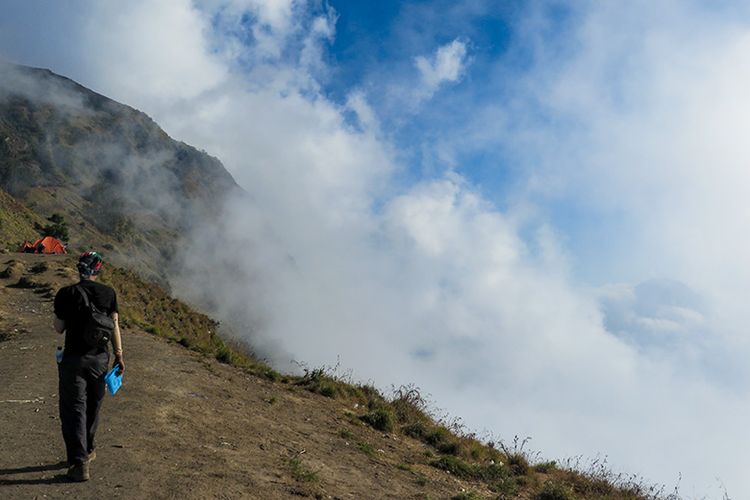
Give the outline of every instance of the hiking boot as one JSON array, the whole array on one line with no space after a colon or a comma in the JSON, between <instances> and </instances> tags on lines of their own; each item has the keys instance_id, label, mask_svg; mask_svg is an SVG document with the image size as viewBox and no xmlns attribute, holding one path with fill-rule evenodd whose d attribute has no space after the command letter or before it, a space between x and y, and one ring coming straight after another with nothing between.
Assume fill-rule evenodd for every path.
<instances>
[{"instance_id":1,"label":"hiking boot","mask_svg":"<svg viewBox=\"0 0 750 500\"><path fill-rule=\"evenodd\" d=\"M94 450L92 450L88 455L86 462L90 463L96 459L96 451Z\"/></svg>"},{"instance_id":2,"label":"hiking boot","mask_svg":"<svg viewBox=\"0 0 750 500\"><path fill-rule=\"evenodd\" d=\"M86 481L90 480L89 465L88 461L83 463L74 465L69 468L67 474L67 478L72 481L79 482Z\"/></svg>"}]
</instances>

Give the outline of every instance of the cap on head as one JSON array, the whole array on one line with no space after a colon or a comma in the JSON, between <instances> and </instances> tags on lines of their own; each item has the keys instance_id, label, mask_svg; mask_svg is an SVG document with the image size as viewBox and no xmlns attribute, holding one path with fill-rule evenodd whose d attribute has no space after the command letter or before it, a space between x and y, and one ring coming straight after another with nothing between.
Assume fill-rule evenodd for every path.
<instances>
[{"instance_id":1,"label":"cap on head","mask_svg":"<svg viewBox=\"0 0 750 500\"><path fill-rule=\"evenodd\" d=\"M86 279L98 274L102 267L103 261L100 255L96 252L90 251L92 252L86 252L80 255L77 267L81 278Z\"/></svg>"}]
</instances>

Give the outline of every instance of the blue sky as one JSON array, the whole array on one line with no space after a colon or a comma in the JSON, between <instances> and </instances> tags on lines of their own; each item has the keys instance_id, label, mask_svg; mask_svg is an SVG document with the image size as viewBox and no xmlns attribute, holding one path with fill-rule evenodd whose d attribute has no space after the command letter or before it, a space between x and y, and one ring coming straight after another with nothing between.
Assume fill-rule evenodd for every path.
<instances>
[{"instance_id":1,"label":"blue sky","mask_svg":"<svg viewBox=\"0 0 750 500\"><path fill-rule=\"evenodd\" d=\"M750 286L750 222L748 218L750 98L750 16L741 2L514 2L510 1L328 2L293 0L134 0L130 2L8 2L0 24L0 56L24 64L47 67L152 116L169 134L218 156L254 200L229 200L222 226L196 229L188 275L175 280L174 289L189 299L196 282L222 298L216 316L239 325L263 324L246 336L282 368L295 358L313 366L341 364L362 378L382 385L416 382L451 414L461 415L470 427L503 438L528 434L548 458L608 454L614 466L672 485L681 474L688 497L719 497L718 475L734 497L748 496L743 427L750 414L746 294ZM229 274L203 269L208 251L200 242L235 237L231 248L253 248L257 251Z\"/></svg>"},{"instance_id":2,"label":"blue sky","mask_svg":"<svg viewBox=\"0 0 750 500\"><path fill-rule=\"evenodd\" d=\"M448 168L463 175L489 200L504 211L518 201L513 194L522 189L528 173L514 153L506 137L494 136L480 144L453 140L467 129L480 126L477 110L500 107L509 114L509 121L559 123L555 126L564 127L565 117L553 114L534 102L513 103L519 98L517 85L534 69L537 55L532 43L544 43L546 51L554 52L554 64L562 64L575 52L575 42L567 33L582 14L572 4L553 2L533 6L525 2L428 2L330 2L337 14L336 36L327 55L330 71L322 81L324 94L335 102L344 103L352 88L361 89L376 109L390 140L398 146L405 166L404 183L439 176ZM427 105L415 107L404 113L403 103L388 94L390 86L415 79L414 59L454 40L466 43L468 54L460 80L441 88ZM590 249L607 253L613 252L618 242L600 236L607 226L625 224L622 216L612 212L604 215L592 212L583 199L566 199L562 202L550 201L545 216L563 234L576 259L591 263ZM622 276L599 269L593 271L581 261L572 263L583 280L599 284ZM436 144L454 142L450 161L435 155ZM533 15L541 19L533 33L528 33L525 19Z\"/></svg>"},{"instance_id":3,"label":"blue sky","mask_svg":"<svg viewBox=\"0 0 750 500\"><path fill-rule=\"evenodd\" d=\"M546 77L548 72L561 71L587 49L577 31L590 13L586 3L547 2L531 6L526 2L396 2L331 4L337 11L336 36L328 54L332 71L322 81L325 94L336 102L342 102L353 88L362 89L376 110L390 141L398 146L407 169L405 183L442 175L446 169L457 171L498 208L506 211L518 202L519 191L524 202L531 199L544 220L560 232L572 259L572 268L582 282L597 285L612 282L665 277L665 273L646 264L647 255L638 255L637 263L623 254L639 250L627 247L640 222L625 207L605 206L590 199L591 192L527 192L526 183L539 160L527 149L519 153L514 144L514 134L490 133L480 141L462 140L461 135L487 126L482 111L495 108L508 122L505 132L532 129L551 131L560 140L578 141L576 134L588 134L585 116L555 109L537 95L529 95L523 85L530 80ZM389 94L389 89L415 78L414 59L454 40L461 40L468 48L461 79L442 86L426 105L404 109L403 102ZM600 70L597 92L616 113L629 114L648 89L634 87L629 75L641 61L629 59L627 46L616 48ZM706 10L697 3L691 7L709 17L735 16L739 13L732 2L724 3L721 8ZM434 152L446 143L451 152L447 160Z\"/></svg>"},{"instance_id":4,"label":"blue sky","mask_svg":"<svg viewBox=\"0 0 750 500\"><path fill-rule=\"evenodd\" d=\"M490 99L494 101L501 97L503 89L494 82L484 80L489 70L500 61L508 60L513 27L509 23L518 7L503 4L500 9L478 4L472 8L453 2L443 2L441 6L426 2L392 2L362 3L356 2L347 4L338 9L337 38L331 46L330 59L334 69L325 81L325 92L335 100L342 102L353 87L361 88L378 108L380 117L392 132L394 140L405 146L434 141L453 126L458 129L469 119L475 107ZM407 114L403 113L402 104L388 94L388 88L399 75L407 82L417 75L414 58L433 52L436 47L447 44L458 39L468 44L470 62L460 80L435 96L431 106L413 109ZM419 148L412 147L415 156L409 160L409 165L421 165ZM485 162L472 161L472 172L481 172ZM483 173L491 175L494 168L489 168ZM480 155L482 152L473 151L469 154Z\"/></svg>"}]
</instances>

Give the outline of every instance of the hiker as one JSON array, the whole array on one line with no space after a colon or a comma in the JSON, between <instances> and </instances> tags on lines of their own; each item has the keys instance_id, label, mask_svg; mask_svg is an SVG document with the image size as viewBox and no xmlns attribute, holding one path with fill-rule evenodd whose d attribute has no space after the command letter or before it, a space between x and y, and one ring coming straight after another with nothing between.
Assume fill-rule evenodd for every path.
<instances>
[{"instance_id":1,"label":"hiker","mask_svg":"<svg viewBox=\"0 0 750 500\"><path fill-rule=\"evenodd\" d=\"M111 318L112 331L109 335L114 351L114 366L119 365L118 373L122 372L125 366L118 320L118 310L116 292L111 288L96 281L103 264L101 256L95 252L86 252L80 256L77 266L81 282L59 289L54 301L54 329L61 334L65 331L65 344L62 358L59 363L59 409L63 438L65 443L69 468L67 475L72 481L85 481L89 479L89 464L96 457L94 436L97 428L100 407L105 393L105 375L108 369L110 357L106 334L92 333L91 322L93 317ZM99 316L92 315L93 307L97 308Z\"/></svg>"}]
</instances>

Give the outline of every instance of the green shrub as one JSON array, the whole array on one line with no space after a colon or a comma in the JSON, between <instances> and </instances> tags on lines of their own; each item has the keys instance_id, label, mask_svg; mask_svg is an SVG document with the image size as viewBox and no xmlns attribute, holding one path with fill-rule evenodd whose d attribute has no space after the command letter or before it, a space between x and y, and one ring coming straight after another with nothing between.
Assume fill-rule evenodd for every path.
<instances>
[{"instance_id":1,"label":"green shrub","mask_svg":"<svg viewBox=\"0 0 750 500\"><path fill-rule=\"evenodd\" d=\"M356 387L356 394L364 403L371 410L384 405L388 403L386 400L377 388L369 384L361 385Z\"/></svg>"},{"instance_id":2,"label":"green shrub","mask_svg":"<svg viewBox=\"0 0 750 500\"><path fill-rule=\"evenodd\" d=\"M574 500L575 498L572 492L564 485L556 482L549 481L544 484L542 491L537 494L534 500Z\"/></svg>"},{"instance_id":3,"label":"green shrub","mask_svg":"<svg viewBox=\"0 0 750 500\"><path fill-rule=\"evenodd\" d=\"M152 325L148 326L144 328L146 332L156 335L161 335L161 330L158 326Z\"/></svg>"},{"instance_id":4,"label":"green shrub","mask_svg":"<svg viewBox=\"0 0 750 500\"><path fill-rule=\"evenodd\" d=\"M337 393L336 388L330 383L322 382L319 387L317 392L326 397L335 398Z\"/></svg>"},{"instance_id":5,"label":"green shrub","mask_svg":"<svg viewBox=\"0 0 750 500\"><path fill-rule=\"evenodd\" d=\"M401 429L403 433L408 436L416 439L423 440L427 433L427 429L424 423L419 422L415 422L415 423L405 426Z\"/></svg>"},{"instance_id":6,"label":"green shrub","mask_svg":"<svg viewBox=\"0 0 750 500\"><path fill-rule=\"evenodd\" d=\"M518 478L511 476L512 477L503 478L495 481L488 484L490 491L499 494L498 500L509 498L516 498L519 489Z\"/></svg>"},{"instance_id":7,"label":"green shrub","mask_svg":"<svg viewBox=\"0 0 750 500\"><path fill-rule=\"evenodd\" d=\"M505 467L495 464L470 464L459 458L454 456L444 456L430 463L434 467L448 472L459 478L464 479L483 481L491 485L496 485L497 491L504 491L506 484L516 485L509 469Z\"/></svg>"},{"instance_id":8,"label":"green shrub","mask_svg":"<svg viewBox=\"0 0 750 500\"><path fill-rule=\"evenodd\" d=\"M456 457L450 456L445 456L429 464L439 469L446 471L459 478L466 479L476 479L476 472L473 466Z\"/></svg>"},{"instance_id":9,"label":"green shrub","mask_svg":"<svg viewBox=\"0 0 750 500\"><path fill-rule=\"evenodd\" d=\"M216 351L215 358L220 362L226 364L232 364L233 358L231 350L225 347L223 347Z\"/></svg>"},{"instance_id":10,"label":"green shrub","mask_svg":"<svg viewBox=\"0 0 750 500\"><path fill-rule=\"evenodd\" d=\"M422 422L416 422L402 428L402 431L408 436L418 439L434 448L441 453L451 455L459 455L461 448L460 442L445 426L435 426L431 428L426 424Z\"/></svg>"},{"instance_id":11,"label":"green shrub","mask_svg":"<svg viewBox=\"0 0 750 500\"><path fill-rule=\"evenodd\" d=\"M339 436L344 439L348 440L352 440L354 437L353 433L350 430L343 428L339 430Z\"/></svg>"},{"instance_id":12,"label":"green shrub","mask_svg":"<svg viewBox=\"0 0 750 500\"><path fill-rule=\"evenodd\" d=\"M441 427L436 427L427 433L424 437L424 441L428 444L434 447L444 442L450 438L450 433L447 428L440 426Z\"/></svg>"},{"instance_id":13,"label":"green shrub","mask_svg":"<svg viewBox=\"0 0 750 500\"><path fill-rule=\"evenodd\" d=\"M513 453L508 456L507 461L507 465L512 471L515 475L526 475L530 472L530 467L527 457L522 453Z\"/></svg>"},{"instance_id":14,"label":"green shrub","mask_svg":"<svg viewBox=\"0 0 750 500\"><path fill-rule=\"evenodd\" d=\"M420 390L413 386L409 385L400 387L393 391L393 396L390 404L399 423L409 425L420 423L430 422L430 418L427 411L427 402L422 396Z\"/></svg>"},{"instance_id":15,"label":"green shrub","mask_svg":"<svg viewBox=\"0 0 750 500\"><path fill-rule=\"evenodd\" d=\"M509 468L496 464L475 465L476 478L489 482L504 481L511 478Z\"/></svg>"},{"instance_id":16,"label":"green shrub","mask_svg":"<svg viewBox=\"0 0 750 500\"><path fill-rule=\"evenodd\" d=\"M304 387L311 392L317 393L327 397L334 398L340 394L340 387L345 385L326 373L326 369L320 368L310 370L305 369L305 374L296 384Z\"/></svg>"},{"instance_id":17,"label":"green shrub","mask_svg":"<svg viewBox=\"0 0 750 500\"><path fill-rule=\"evenodd\" d=\"M466 492L455 495L450 499L453 500L480 500L483 498L476 493L472 491L468 491L470 492Z\"/></svg>"},{"instance_id":18,"label":"green shrub","mask_svg":"<svg viewBox=\"0 0 750 500\"><path fill-rule=\"evenodd\" d=\"M394 417L392 411L385 407L380 407L360 417L361 420L377 430L388 432L392 431L394 427Z\"/></svg>"},{"instance_id":19,"label":"green shrub","mask_svg":"<svg viewBox=\"0 0 750 500\"><path fill-rule=\"evenodd\" d=\"M461 448L459 442L454 440L449 440L447 441L443 441L435 445L437 451L444 454L453 455L458 455Z\"/></svg>"},{"instance_id":20,"label":"green shrub","mask_svg":"<svg viewBox=\"0 0 750 500\"><path fill-rule=\"evenodd\" d=\"M375 454L375 450L373 446L368 443L359 443L358 448L369 457L373 457Z\"/></svg>"},{"instance_id":21,"label":"green shrub","mask_svg":"<svg viewBox=\"0 0 750 500\"><path fill-rule=\"evenodd\" d=\"M46 219L51 223L44 226L38 223L34 223L34 229L38 231L41 236L52 236L62 241L69 241L69 234L67 222L64 220L64 216L58 213L55 213Z\"/></svg>"},{"instance_id":22,"label":"green shrub","mask_svg":"<svg viewBox=\"0 0 750 500\"><path fill-rule=\"evenodd\" d=\"M542 473L549 473L553 471L558 467L556 461L549 461L534 465L533 469L537 472Z\"/></svg>"},{"instance_id":23,"label":"green shrub","mask_svg":"<svg viewBox=\"0 0 750 500\"><path fill-rule=\"evenodd\" d=\"M303 464L299 458L291 458L288 463L291 474L294 479L301 482L314 483L318 482L319 478L317 474L309 469Z\"/></svg>"}]
</instances>

